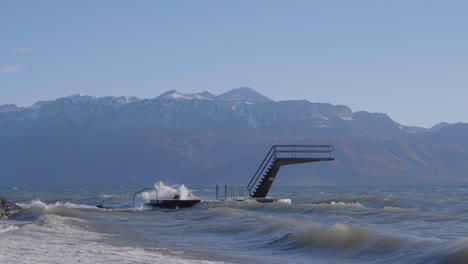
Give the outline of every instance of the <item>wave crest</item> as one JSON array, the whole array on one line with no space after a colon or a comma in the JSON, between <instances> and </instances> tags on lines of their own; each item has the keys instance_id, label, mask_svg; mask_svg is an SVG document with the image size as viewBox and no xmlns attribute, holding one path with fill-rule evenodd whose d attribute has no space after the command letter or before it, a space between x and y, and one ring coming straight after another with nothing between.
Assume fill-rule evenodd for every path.
<instances>
[{"instance_id":1,"label":"wave crest","mask_svg":"<svg viewBox=\"0 0 468 264\"><path fill-rule=\"evenodd\" d=\"M94 209L97 207L87 205L71 203L69 202L58 202L47 204L42 201L39 199L33 199L29 204L19 203L18 205L25 209L36 208L52 209L53 208L64 208L83 209Z\"/></svg>"},{"instance_id":2,"label":"wave crest","mask_svg":"<svg viewBox=\"0 0 468 264\"><path fill-rule=\"evenodd\" d=\"M313 224L305 226L298 223L283 223L279 224L272 224L261 231L270 233L271 238L269 244L283 249L292 250L330 250L351 255L356 255L364 252L377 251L394 252L406 246L410 241L401 237L395 237L383 234L376 230L368 228L355 226L347 224L336 224L329 226L325 226L317 224Z\"/></svg>"},{"instance_id":3,"label":"wave crest","mask_svg":"<svg viewBox=\"0 0 468 264\"><path fill-rule=\"evenodd\" d=\"M19 229L19 227L14 225L8 225L6 226L0 226L0 233L5 233Z\"/></svg>"}]
</instances>

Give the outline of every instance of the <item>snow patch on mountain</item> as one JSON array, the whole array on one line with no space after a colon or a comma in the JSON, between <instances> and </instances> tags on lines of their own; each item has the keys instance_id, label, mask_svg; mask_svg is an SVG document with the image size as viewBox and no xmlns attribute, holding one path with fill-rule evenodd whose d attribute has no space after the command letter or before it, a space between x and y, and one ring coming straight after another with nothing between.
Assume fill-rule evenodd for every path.
<instances>
[{"instance_id":1,"label":"snow patch on mountain","mask_svg":"<svg viewBox=\"0 0 468 264\"><path fill-rule=\"evenodd\" d=\"M317 115L317 118L322 119L327 121L330 119L322 115Z\"/></svg>"},{"instance_id":2,"label":"snow patch on mountain","mask_svg":"<svg viewBox=\"0 0 468 264\"><path fill-rule=\"evenodd\" d=\"M62 98L60 98L54 101L66 101L73 104L94 104L113 105L117 104L118 105L122 105L130 103L138 102L141 100L137 97L133 96L122 96L116 97L112 96L100 97L78 94L74 94L76 95L72 95Z\"/></svg>"},{"instance_id":3,"label":"snow patch on mountain","mask_svg":"<svg viewBox=\"0 0 468 264\"><path fill-rule=\"evenodd\" d=\"M428 130L425 128L413 126L406 126L400 125L399 128L402 131L408 134L413 134L418 133L425 132Z\"/></svg>"},{"instance_id":4,"label":"snow patch on mountain","mask_svg":"<svg viewBox=\"0 0 468 264\"><path fill-rule=\"evenodd\" d=\"M194 100L213 100L213 95L207 92L191 94L186 94L180 93L175 90L171 90L162 94L158 97L155 99L162 101L173 101Z\"/></svg>"},{"instance_id":5,"label":"snow patch on mountain","mask_svg":"<svg viewBox=\"0 0 468 264\"><path fill-rule=\"evenodd\" d=\"M133 96L120 96L115 98L118 103L122 104L126 104L131 103L138 102L141 100L137 97Z\"/></svg>"},{"instance_id":6,"label":"snow patch on mountain","mask_svg":"<svg viewBox=\"0 0 468 264\"><path fill-rule=\"evenodd\" d=\"M314 127L321 128L328 128L331 127L322 123L324 122L319 121L317 121L314 125Z\"/></svg>"}]
</instances>

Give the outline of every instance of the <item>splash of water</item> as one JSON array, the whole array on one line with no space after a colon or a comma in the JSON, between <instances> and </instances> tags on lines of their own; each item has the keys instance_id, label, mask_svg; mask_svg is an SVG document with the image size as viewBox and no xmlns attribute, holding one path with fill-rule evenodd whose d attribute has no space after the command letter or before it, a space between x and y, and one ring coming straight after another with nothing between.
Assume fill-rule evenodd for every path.
<instances>
[{"instance_id":1,"label":"splash of water","mask_svg":"<svg viewBox=\"0 0 468 264\"><path fill-rule=\"evenodd\" d=\"M181 185L166 186L163 182L157 182L154 186L158 193L158 198L159 200L170 199L174 199L177 195L181 200L185 200L192 196L192 195L186 187L183 184Z\"/></svg>"}]
</instances>

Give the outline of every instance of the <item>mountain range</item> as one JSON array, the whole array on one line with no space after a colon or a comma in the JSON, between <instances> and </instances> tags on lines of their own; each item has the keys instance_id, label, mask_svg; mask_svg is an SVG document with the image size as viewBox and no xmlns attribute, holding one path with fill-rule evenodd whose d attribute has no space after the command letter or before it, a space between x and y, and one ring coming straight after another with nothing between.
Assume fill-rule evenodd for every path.
<instances>
[{"instance_id":1,"label":"mountain range","mask_svg":"<svg viewBox=\"0 0 468 264\"><path fill-rule=\"evenodd\" d=\"M142 99L135 97L95 97L78 94L49 101L40 101L29 107L10 105L0 105L0 166L1 186L133 186L148 185L160 180L170 183L209 184L247 184L271 146L275 144L333 144L335 161L299 165L282 168L275 184L294 185L437 184L459 184L468 181L468 124L462 123L455 124L441 123L429 129L402 125L383 113L353 112L348 106L309 102L305 100L275 101L250 88L242 87L217 96L208 92L185 94L172 90L152 99Z\"/></svg>"}]
</instances>

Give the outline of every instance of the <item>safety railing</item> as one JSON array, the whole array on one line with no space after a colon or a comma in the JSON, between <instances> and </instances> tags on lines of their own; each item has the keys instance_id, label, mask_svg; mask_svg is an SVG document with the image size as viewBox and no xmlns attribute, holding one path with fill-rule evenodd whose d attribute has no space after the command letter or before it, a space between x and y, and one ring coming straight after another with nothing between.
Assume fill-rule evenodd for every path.
<instances>
[{"instance_id":1,"label":"safety railing","mask_svg":"<svg viewBox=\"0 0 468 264\"><path fill-rule=\"evenodd\" d=\"M135 198L138 194L149 191L155 191L156 193L156 199L157 203L159 202L159 198L158 191L156 188L146 188L144 189L143 189L137 192L133 195L133 209L135 206Z\"/></svg>"},{"instance_id":2,"label":"safety railing","mask_svg":"<svg viewBox=\"0 0 468 264\"><path fill-rule=\"evenodd\" d=\"M331 145L273 145L260 165L250 181L247 186L250 196L252 196L252 190L257 184L262 175L264 175L271 165L278 159L310 159L317 158L325 160L332 159L331 154L335 148Z\"/></svg>"}]
</instances>

